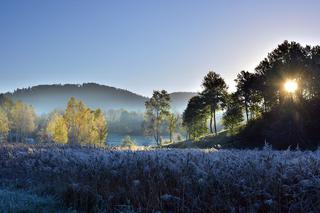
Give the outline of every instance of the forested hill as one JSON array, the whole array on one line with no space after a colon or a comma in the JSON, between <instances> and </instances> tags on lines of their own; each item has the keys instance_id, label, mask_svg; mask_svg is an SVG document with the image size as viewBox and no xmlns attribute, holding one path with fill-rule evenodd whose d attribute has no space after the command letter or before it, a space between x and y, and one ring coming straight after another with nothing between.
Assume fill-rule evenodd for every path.
<instances>
[{"instance_id":1,"label":"forested hill","mask_svg":"<svg viewBox=\"0 0 320 213\"><path fill-rule=\"evenodd\" d=\"M173 109L174 110L181 113L184 111L188 103L188 102L192 97L197 95L197 93L191 92L175 92L170 94L171 101L171 105Z\"/></svg>"},{"instance_id":2,"label":"forested hill","mask_svg":"<svg viewBox=\"0 0 320 213\"><path fill-rule=\"evenodd\" d=\"M100 108L105 111L112 109L124 109L132 111L139 111L143 112L145 108L144 104L147 99L148 98L126 90L93 83L87 83L85 84L46 85L41 85L23 89L18 89L11 93L6 93L6 96L15 101L20 100L33 106L38 114L50 112L55 109L64 109L69 98L73 96L85 102L85 104L91 108ZM192 93L178 92L180 93L172 93L172 106L173 110L181 112L185 108L190 97L196 94Z\"/></svg>"}]
</instances>

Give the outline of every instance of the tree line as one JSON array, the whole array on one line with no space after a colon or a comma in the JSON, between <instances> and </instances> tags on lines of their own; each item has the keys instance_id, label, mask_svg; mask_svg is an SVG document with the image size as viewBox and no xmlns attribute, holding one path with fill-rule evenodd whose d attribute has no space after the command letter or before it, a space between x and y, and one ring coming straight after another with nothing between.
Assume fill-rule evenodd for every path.
<instances>
[{"instance_id":1,"label":"tree line","mask_svg":"<svg viewBox=\"0 0 320 213\"><path fill-rule=\"evenodd\" d=\"M210 71L204 78L202 85L203 91L196 96L190 99L187 107L183 114L183 122L188 132L190 138L195 138L208 133L208 132L217 134L216 126L217 122L215 117L217 110L224 110L222 122L227 129L233 130L238 126L245 121L251 125L255 121L263 119L272 112L277 111L281 111L282 115L290 108L295 107L295 112L299 114L297 108L303 106L304 109L310 107L311 103L315 104L319 103L320 93L320 46L303 46L296 42L291 42L285 41L271 52L260 62L253 72L245 71L241 71L235 80L236 84L236 91L231 94L227 92L228 88L223 78L217 73ZM291 79L297 83L298 87L297 91L290 95L284 88L284 81Z\"/></svg>"},{"instance_id":2,"label":"tree line","mask_svg":"<svg viewBox=\"0 0 320 213\"><path fill-rule=\"evenodd\" d=\"M38 142L52 142L61 144L82 145L88 144L93 145L102 146L106 145L106 140L109 129L107 125L107 116L99 109L93 110L86 106L83 102L78 100L74 97L71 97L65 110L55 110L47 115L37 116L32 106L19 101L15 102L3 95L0 95L0 138L1 142L7 141L12 142L35 142L34 139ZM163 137L168 135L170 142L181 140L181 136L184 132L182 124L182 117L177 113L171 112L170 103L170 95L164 90L161 91L154 91L153 96L145 102L146 108L145 113L129 112L125 110L110 110L107 112L111 125L111 129L117 131L126 135L143 133L147 136L152 136L159 147L163 142ZM127 138L125 144L131 141Z\"/></svg>"},{"instance_id":3,"label":"tree line","mask_svg":"<svg viewBox=\"0 0 320 213\"><path fill-rule=\"evenodd\" d=\"M105 145L108 132L106 119L104 114L100 109L94 110L90 109L82 102L73 97L69 101L65 110L66 111L55 111L46 116L37 117L32 106L26 104L20 101L14 102L2 95L0 98L0 136L1 142L7 141L12 142L27 142L32 138L37 138L37 142L53 142L63 144L70 144L74 145L81 144L87 144L101 146Z\"/></svg>"}]
</instances>

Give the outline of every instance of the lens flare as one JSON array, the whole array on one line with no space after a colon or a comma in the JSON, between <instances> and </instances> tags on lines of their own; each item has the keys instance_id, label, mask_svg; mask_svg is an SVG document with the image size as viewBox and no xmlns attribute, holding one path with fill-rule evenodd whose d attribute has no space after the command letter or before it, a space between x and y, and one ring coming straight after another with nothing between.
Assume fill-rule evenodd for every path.
<instances>
[{"instance_id":1,"label":"lens flare","mask_svg":"<svg viewBox=\"0 0 320 213\"><path fill-rule=\"evenodd\" d=\"M284 85L285 92L286 91L289 93L293 93L297 90L298 86L297 82L294 80L287 80Z\"/></svg>"}]
</instances>

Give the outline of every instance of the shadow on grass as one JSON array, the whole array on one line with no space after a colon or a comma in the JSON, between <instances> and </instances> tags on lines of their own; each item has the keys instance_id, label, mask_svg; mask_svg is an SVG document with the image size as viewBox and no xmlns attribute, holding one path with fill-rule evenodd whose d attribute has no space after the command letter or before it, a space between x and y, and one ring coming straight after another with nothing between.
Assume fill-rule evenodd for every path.
<instances>
[{"instance_id":1,"label":"shadow on grass","mask_svg":"<svg viewBox=\"0 0 320 213\"><path fill-rule=\"evenodd\" d=\"M167 148L197 148L204 149L213 148L217 149L230 148L241 148L240 140L236 134L232 134L228 131L224 130L220 132L219 131L218 135L210 134L207 135L193 140L188 140L175 143L168 144L163 147ZM238 132L240 128L236 131Z\"/></svg>"},{"instance_id":2,"label":"shadow on grass","mask_svg":"<svg viewBox=\"0 0 320 213\"><path fill-rule=\"evenodd\" d=\"M76 211L68 210L62 210L61 208L61 204L54 200L53 198L49 197L42 197L28 191L8 189L0 189L0 211L3 212L62 212L69 213L74 212Z\"/></svg>"}]
</instances>

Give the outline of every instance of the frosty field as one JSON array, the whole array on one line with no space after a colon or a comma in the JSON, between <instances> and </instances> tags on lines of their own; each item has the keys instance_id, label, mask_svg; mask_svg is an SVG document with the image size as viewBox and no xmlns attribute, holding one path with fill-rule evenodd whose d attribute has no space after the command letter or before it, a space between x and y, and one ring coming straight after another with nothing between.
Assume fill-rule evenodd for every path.
<instances>
[{"instance_id":1,"label":"frosty field","mask_svg":"<svg viewBox=\"0 0 320 213\"><path fill-rule=\"evenodd\" d=\"M167 149L136 151L98 149L87 147L51 146L47 145L38 146L6 144L0 144L0 177L1 183L0 204L1 212L13 205L9 202L16 204L24 203L21 207L15 205L15 209L22 210L39 209L39 211L55 211L60 208L66 211L109 212L113 211L148 212L156 211L167 212L298 212L320 212L320 150L314 151L274 151L267 147L263 150L183 150ZM47 206L43 202L50 202ZM26 201L22 202L22 196ZM29 196L32 202L28 201Z\"/></svg>"}]
</instances>

